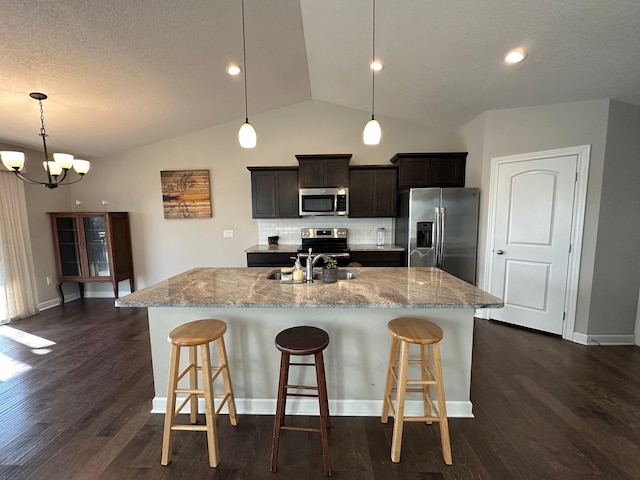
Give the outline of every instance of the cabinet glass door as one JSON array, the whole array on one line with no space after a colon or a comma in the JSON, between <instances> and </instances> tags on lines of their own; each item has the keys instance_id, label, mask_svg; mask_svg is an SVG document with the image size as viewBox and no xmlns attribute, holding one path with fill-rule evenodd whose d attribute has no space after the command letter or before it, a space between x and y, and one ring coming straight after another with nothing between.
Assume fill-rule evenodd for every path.
<instances>
[{"instance_id":1,"label":"cabinet glass door","mask_svg":"<svg viewBox=\"0 0 640 480\"><path fill-rule=\"evenodd\" d=\"M81 276L81 267L79 249L78 233L76 219L72 217L56 217L57 232L59 241L59 250L61 262L62 276Z\"/></svg>"},{"instance_id":2,"label":"cabinet glass door","mask_svg":"<svg viewBox=\"0 0 640 480\"><path fill-rule=\"evenodd\" d=\"M105 216L88 216L83 218L86 250L89 272L89 276L94 277L110 276L109 262L108 258L105 220Z\"/></svg>"}]
</instances>

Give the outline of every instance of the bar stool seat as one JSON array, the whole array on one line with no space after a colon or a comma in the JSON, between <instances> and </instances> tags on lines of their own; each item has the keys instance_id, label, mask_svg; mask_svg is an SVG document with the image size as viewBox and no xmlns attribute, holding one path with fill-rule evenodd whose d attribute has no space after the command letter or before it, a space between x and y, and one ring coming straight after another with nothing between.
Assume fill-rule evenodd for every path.
<instances>
[{"instance_id":1,"label":"bar stool seat","mask_svg":"<svg viewBox=\"0 0 640 480\"><path fill-rule=\"evenodd\" d=\"M328 433L330 422L326 382L323 357L323 350L329 345L329 335L322 329L310 326L297 326L282 331L276 336L275 343L276 347L281 351L281 360L276 412L274 423L271 464L271 471L276 473L277 467L280 433L283 430L319 432L321 436L325 474L330 477L331 473L329 456ZM308 428L289 426L285 425L285 416L286 398L291 397L317 397L319 401L320 421L320 428ZM289 366L315 366L316 374L316 386L308 385L288 385ZM314 363L294 363L289 360L292 355L297 356L314 355ZM289 393L289 389L296 390L307 390L316 391L316 394L304 393Z\"/></svg>"},{"instance_id":2,"label":"bar stool seat","mask_svg":"<svg viewBox=\"0 0 640 480\"><path fill-rule=\"evenodd\" d=\"M396 463L400 461L403 427L405 421L433 423L439 421L442 453L445 463L451 465L452 461L440 351L439 344L443 337L442 329L434 323L422 318L401 317L391 320L388 324L388 330L392 337L392 341L385 388L381 421L387 423L390 409L394 418L391 455L392 462ZM424 417L408 417L404 415L405 396L407 392L417 392L422 393L424 404ZM407 379L409 364L419 364L422 372L420 380ZM420 359L409 360L409 350L412 343L420 346ZM437 408L431 398L431 386L435 387L438 404ZM433 358L433 371L429 367L429 349ZM396 392L395 407L392 400L392 392ZM398 358L398 346L400 351Z\"/></svg>"},{"instance_id":3,"label":"bar stool seat","mask_svg":"<svg viewBox=\"0 0 640 480\"><path fill-rule=\"evenodd\" d=\"M178 326L169 333L168 340L171 344L167 405L165 416L161 465L169 464L174 431L206 431L207 435L209 465L216 468L219 462L216 429L216 418L223 406L227 404L231 426L237 425L237 415L223 334L228 330L225 322L215 319L202 319ZM179 425L175 424L176 416L188 403L190 407L190 425ZM205 425L197 425L198 397L203 397L205 405ZM189 365L180 373L180 352L182 347L189 348ZM224 394L214 395L213 383L220 374L224 384ZM218 365L211 365L210 346L212 342L216 343L218 355ZM189 388L179 388L179 381L188 374ZM177 394L188 394L177 409L176 407ZM198 387L198 371L202 379L203 388ZM200 346L201 362L198 365L197 350ZM214 400L220 399L216 410Z\"/></svg>"}]
</instances>

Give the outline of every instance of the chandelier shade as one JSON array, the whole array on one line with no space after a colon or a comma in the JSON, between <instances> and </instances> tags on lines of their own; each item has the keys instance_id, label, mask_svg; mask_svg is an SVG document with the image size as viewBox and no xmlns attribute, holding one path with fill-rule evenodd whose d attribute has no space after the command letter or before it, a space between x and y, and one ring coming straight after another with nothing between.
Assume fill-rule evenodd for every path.
<instances>
[{"instance_id":1,"label":"chandelier shade","mask_svg":"<svg viewBox=\"0 0 640 480\"><path fill-rule=\"evenodd\" d=\"M0 151L0 159L5 167L12 172L19 178L27 183L38 184L50 189L56 188L60 185L67 185L79 182L89 170L90 166L89 162L85 160L74 159L73 155L62 153L53 153L53 161L49 160L48 156L46 139L47 135L44 123L44 115L42 101L48 98L44 93L34 92L29 96L38 101L40 110L40 118L41 124L39 136L42 138L44 154L44 160L42 163L47 176L47 181L41 181L32 179L21 173L24 167L25 160L25 156L23 152L15 151ZM80 177L73 181L65 181L68 173L72 167Z\"/></svg>"}]
</instances>

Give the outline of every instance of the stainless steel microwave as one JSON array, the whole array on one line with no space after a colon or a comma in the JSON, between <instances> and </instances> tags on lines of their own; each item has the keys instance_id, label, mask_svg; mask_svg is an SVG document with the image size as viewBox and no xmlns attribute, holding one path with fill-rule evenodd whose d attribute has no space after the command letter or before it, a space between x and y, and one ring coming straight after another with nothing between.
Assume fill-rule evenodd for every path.
<instances>
[{"instance_id":1,"label":"stainless steel microwave","mask_svg":"<svg viewBox=\"0 0 640 480\"><path fill-rule=\"evenodd\" d=\"M299 189L299 216L324 215L348 215L348 188L306 188L304 189Z\"/></svg>"}]
</instances>

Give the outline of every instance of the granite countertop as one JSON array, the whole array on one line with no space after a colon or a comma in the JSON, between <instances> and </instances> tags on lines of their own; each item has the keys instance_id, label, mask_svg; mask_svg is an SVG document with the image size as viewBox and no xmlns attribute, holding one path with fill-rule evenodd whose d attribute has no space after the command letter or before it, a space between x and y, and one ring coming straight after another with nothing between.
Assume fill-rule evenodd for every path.
<instances>
[{"instance_id":1,"label":"granite countertop","mask_svg":"<svg viewBox=\"0 0 640 480\"><path fill-rule=\"evenodd\" d=\"M244 250L247 253L296 253L300 245L255 245ZM349 244L350 251L404 251L404 248L396 245L390 245L378 246L374 244Z\"/></svg>"},{"instance_id":2,"label":"granite countertop","mask_svg":"<svg viewBox=\"0 0 640 480\"><path fill-rule=\"evenodd\" d=\"M344 308L472 308L503 307L502 300L439 269L430 267L406 268L380 267L352 268L358 278L326 284L319 281L310 284L291 284L265 278L274 268L195 268L116 300L116 307L160 307L293 308L303 307Z\"/></svg>"}]
</instances>

